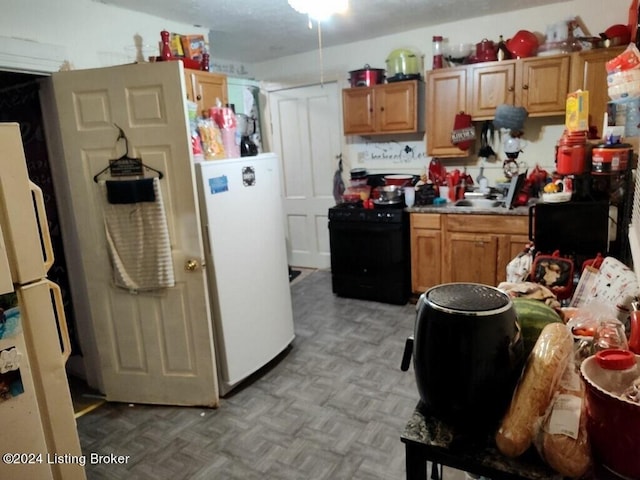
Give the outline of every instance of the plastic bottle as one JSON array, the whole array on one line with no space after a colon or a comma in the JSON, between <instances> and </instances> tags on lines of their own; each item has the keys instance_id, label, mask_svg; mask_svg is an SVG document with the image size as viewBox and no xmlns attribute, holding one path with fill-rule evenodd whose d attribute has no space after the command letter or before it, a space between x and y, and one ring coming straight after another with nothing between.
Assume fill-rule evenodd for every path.
<instances>
[{"instance_id":1,"label":"plastic bottle","mask_svg":"<svg viewBox=\"0 0 640 480\"><path fill-rule=\"evenodd\" d=\"M432 69L438 69L443 68L443 49L442 45L443 37L441 36L432 36L433 50L433 62Z\"/></svg>"},{"instance_id":2,"label":"plastic bottle","mask_svg":"<svg viewBox=\"0 0 640 480\"><path fill-rule=\"evenodd\" d=\"M606 381L601 385L607 390L616 395L620 395L632 385L640 376L640 366L636 360L636 356L630 350L612 349L602 350L596 353L596 362L606 373Z\"/></svg>"}]
</instances>

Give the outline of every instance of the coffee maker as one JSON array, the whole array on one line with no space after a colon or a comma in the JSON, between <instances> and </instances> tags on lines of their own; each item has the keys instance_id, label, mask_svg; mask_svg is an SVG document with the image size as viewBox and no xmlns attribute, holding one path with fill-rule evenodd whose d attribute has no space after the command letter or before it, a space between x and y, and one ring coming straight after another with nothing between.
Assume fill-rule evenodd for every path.
<instances>
[{"instance_id":1,"label":"coffee maker","mask_svg":"<svg viewBox=\"0 0 640 480\"><path fill-rule=\"evenodd\" d=\"M256 126L255 118L249 116L245 114L236 114L237 126L237 131L240 136L240 149L241 157L250 156L256 156L258 153L258 147L251 137L255 134Z\"/></svg>"}]
</instances>

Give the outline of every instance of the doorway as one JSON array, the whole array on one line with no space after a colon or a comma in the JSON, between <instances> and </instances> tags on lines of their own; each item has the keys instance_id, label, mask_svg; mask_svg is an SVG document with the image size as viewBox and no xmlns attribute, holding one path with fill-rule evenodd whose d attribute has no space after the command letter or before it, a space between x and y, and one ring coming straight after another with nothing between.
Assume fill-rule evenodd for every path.
<instances>
[{"instance_id":1,"label":"doorway","mask_svg":"<svg viewBox=\"0 0 640 480\"><path fill-rule=\"evenodd\" d=\"M60 286L72 349L72 356L82 356L78 338L70 288L70 283L63 245L63 233L60 226L55 192L50 167L50 161L46 141L39 94L40 90L39 81L45 75L4 71L0 71L0 122L14 122L19 124L27 163L29 178L42 189L55 260L48 274L48 278Z\"/></svg>"}]
</instances>

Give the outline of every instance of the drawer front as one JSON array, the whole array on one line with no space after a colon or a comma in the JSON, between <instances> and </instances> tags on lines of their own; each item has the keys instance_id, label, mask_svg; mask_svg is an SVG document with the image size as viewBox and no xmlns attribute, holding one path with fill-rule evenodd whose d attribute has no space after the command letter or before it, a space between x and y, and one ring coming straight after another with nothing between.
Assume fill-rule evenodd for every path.
<instances>
[{"instance_id":1,"label":"drawer front","mask_svg":"<svg viewBox=\"0 0 640 480\"><path fill-rule=\"evenodd\" d=\"M447 216L447 231L488 233L499 234L509 234L528 235L528 216L510 215L472 215L452 214Z\"/></svg>"},{"instance_id":2,"label":"drawer front","mask_svg":"<svg viewBox=\"0 0 640 480\"><path fill-rule=\"evenodd\" d=\"M410 222L411 228L434 229L439 230L441 227L441 214L435 214L415 213L410 215Z\"/></svg>"}]
</instances>

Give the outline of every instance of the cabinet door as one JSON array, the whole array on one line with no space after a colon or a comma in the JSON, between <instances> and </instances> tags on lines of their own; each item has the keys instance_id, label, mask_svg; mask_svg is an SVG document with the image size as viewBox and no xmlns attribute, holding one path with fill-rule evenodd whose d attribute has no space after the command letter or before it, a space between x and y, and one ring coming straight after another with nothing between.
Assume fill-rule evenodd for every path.
<instances>
[{"instance_id":1,"label":"cabinet door","mask_svg":"<svg viewBox=\"0 0 640 480\"><path fill-rule=\"evenodd\" d=\"M427 99L426 108L427 114L426 137L428 155L438 157L468 157L468 152L460 149L451 143L451 132L453 128L456 114L463 111L467 111L466 97L467 93L467 73L464 67L450 68L427 72Z\"/></svg>"},{"instance_id":2,"label":"cabinet door","mask_svg":"<svg viewBox=\"0 0 640 480\"><path fill-rule=\"evenodd\" d=\"M521 59L519 66L519 76L516 80L516 103L526 108L530 116L555 115L564 115L569 82L570 55L564 55L544 58Z\"/></svg>"},{"instance_id":3,"label":"cabinet door","mask_svg":"<svg viewBox=\"0 0 640 480\"><path fill-rule=\"evenodd\" d=\"M609 99L607 88L607 74L605 66L606 62L623 52L626 47L616 47L607 49L598 49L584 52L574 53L571 60L570 91L572 92L580 89L589 91L589 125L594 125L598 128L598 132L602 135L601 131L607 103Z\"/></svg>"},{"instance_id":4,"label":"cabinet door","mask_svg":"<svg viewBox=\"0 0 640 480\"><path fill-rule=\"evenodd\" d=\"M379 132L413 132L417 130L417 101L416 103L418 81L409 81L388 84L375 88L376 114L378 118L377 126Z\"/></svg>"},{"instance_id":5,"label":"cabinet door","mask_svg":"<svg viewBox=\"0 0 640 480\"><path fill-rule=\"evenodd\" d=\"M363 134L375 132L375 118L374 113L375 99L373 87L358 87L356 88L345 89L342 91L343 107L343 112L344 134Z\"/></svg>"},{"instance_id":6,"label":"cabinet door","mask_svg":"<svg viewBox=\"0 0 640 480\"><path fill-rule=\"evenodd\" d=\"M211 108L217 105L218 99L222 105L228 104L227 81L227 76L201 71L185 69L185 74L187 86L187 98L192 101L198 103L198 114L203 116Z\"/></svg>"},{"instance_id":7,"label":"cabinet door","mask_svg":"<svg viewBox=\"0 0 640 480\"><path fill-rule=\"evenodd\" d=\"M497 277L498 237L490 234L451 232L446 236L445 249L445 274L442 282L472 282L495 286Z\"/></svg>"},{"instance_id":8,"label":"cabinet door","mask_svg":"<svg viewBox=\"0 0 640 480\"><path fill-rule=\"evenodd\" d=\"M470 80L470 108L472 117L477 120L494 118L497 106L504 104L512 105L515 101L515 75L516 65L515 61L505 61L486 64L471 65L468 69Z\"/></svg>"},{"instance_id":9,"label":"cabinet door","mask_svg":"<svg viewBox=\"0 0 640 480\"><path fill-rule=\"evenodd\" d=\"M424 293L429 288L441 283L441 270L442 260L441 243L442 235L440 229L440 216L428 214L411 214L411 258L412 262L411 269L412 292L418 294Z\"/></svg>"}]
</instances>

